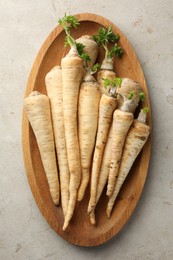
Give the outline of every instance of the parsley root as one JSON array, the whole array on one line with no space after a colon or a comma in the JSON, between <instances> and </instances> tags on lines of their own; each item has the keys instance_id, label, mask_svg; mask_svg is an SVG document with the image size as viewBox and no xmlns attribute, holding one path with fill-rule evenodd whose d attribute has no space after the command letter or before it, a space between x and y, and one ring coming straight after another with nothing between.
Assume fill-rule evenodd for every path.
<instances>
[{"instance_id":1,"label":"parsley root","mask_svg":"<svg viewBox=\"0 0 173 260\"><path fill-rule=\"evenodd\" d=\"M81 84L79 96L78 115L79 140L80 148L81 159L82 171L82 178L78 193L78 200L80 201L82 200L87 186L90 178L90 173L92 160L92 156L94 148L96 134L98 122L98 115L100 96L99 88L98 84L92 75L91 75L89 70L85 75L83 83Z\"/></svg>"},{"instance_id":2,"label":"parsley root","mask_svg":"<svg viewBox=\"0 0 173 260\"><path fill-rule=\"evenodd\" d=\"M75 41L70 34L70 28L72 27L76 28L79 24L77 20L74 16L65 16L65 17L59 20L59 24L62 25L66 33L66 41L71 47L69 52L61 61L62 72L63 90L63 108L64 122L68 162L70 174L70 180L69 191L70 193L68 206L64 224L63 229L64 230L66 229L73 215L75 207L77 196L77 192L80 184L81 178L81 167L79 146L77 124L77 109L78 101L79 87L83 77L84 72L83 65L83 60L79 57Z\"/></svg>"},{"instance_id":3,"label":"parsley root","mask_svg":"<svg viewBox=\"0 0 173 260\"><path fill-rule=\"evenodd\" d=\"M103 153L107 139L109 130L111 124L113 111L115 110L117 103L117 98L104 95L101 98L99 108L99 115L98 128L95 147L93 161L91 177L90 198L88 208L88 213L90 214L93 210L95 206L96 202L97 191L97 187L100 170Z\"/></svg>"},{"instance_id":4,"label":"parsley root","mask_svg":"<svg viewBox=\"0 0 173 260\"><path fill-rule=\"evenodd\" d=\"M135 160L145 144L147 140L150 133L150 127L145 123L147 110L146 108L142 109L137 119L135 119L127 135L127 136L124 147L123 152L122 158L118 175L115 187L112 195L109 199L108 205L107 206L106 213L107 217L110 217L113 207L114 203L119 192L131 168Z\"/></svg>"},{"instance_id":5,"label":"parsley root","mask_svg":"<svg viewBox=\"0 0 173 260\"><path fill-rule=\"evenodd\" d=\"M64 217L66 215L69 198L69 183L70 179L69 172L67 156L66 142L65 137L64 123L63 116L63 92L62 75L62 71L60 67L61 66L56 66L50 71L49 71L45 78L46 87L48 96L50 100L53 127L54 131L56 149L58 158L59 173L60 181L61 200Z\"/></svg>"},{"instance_id":6,"label":"parsley root","mask_svg":"<svg viewBox=\"0 0 173 260\"><path fill-rule=\"evenodd\" d=\"M38 145L43 165L48 182L51 196L55 205L59 204L60 191L59 190L59 183L55 151L53 131L52 125L49 98L45 95L44 95L37 91L33 91L24 101L24 110L26 113L36 138Z\"/></svg>"}]
</instances>

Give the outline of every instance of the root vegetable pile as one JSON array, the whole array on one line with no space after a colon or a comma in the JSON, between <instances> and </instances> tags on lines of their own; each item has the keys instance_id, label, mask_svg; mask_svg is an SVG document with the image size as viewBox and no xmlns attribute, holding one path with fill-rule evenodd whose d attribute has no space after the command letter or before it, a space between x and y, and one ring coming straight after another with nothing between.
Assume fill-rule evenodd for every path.
<instances>
[{"instance_id":1,"label":"root vegetable pile","mask_svg":"<svg viewBox=\"0 0 173 260\"><path fill-rule=\"evenodd\" d=\"M136 159L147 141L150 132L150 128L146 123L148 107L141 108L145 97L142 86L133 79L117 77L114 67L114 59L123 57L123 50L118 44L120 39L119 35L113 32L111 27L107 28L100 28L95 35L81 35L78 39L74 39L71 34L71 27L76 29L80 25L77 19L71 15L66 15L58 21L59 25L63 27L66 34L65 45L70 47L68 54L62 58L60 64L58 64L48 72L45 78L45 84L48 95L44 95L36 91L32 92L24 101L24 110L27 116L36 138L46 178L49 186L50 194L55 205L62 208L64 219L64 223L62 229L65 231L69 226L75 210L77 201L79 206L89 189L89 198L86 213L92 224L97 224L95 213L97 209L97 204L104 191L108 197L108 201L105 213L108 218L110 218L115 202L120 190ZM104 58L101 65L96 63L99 56L99 47L104 51ZM140 112L136 120L134 114L137 107L140 107Z\"/></svg>"}]
</instances>

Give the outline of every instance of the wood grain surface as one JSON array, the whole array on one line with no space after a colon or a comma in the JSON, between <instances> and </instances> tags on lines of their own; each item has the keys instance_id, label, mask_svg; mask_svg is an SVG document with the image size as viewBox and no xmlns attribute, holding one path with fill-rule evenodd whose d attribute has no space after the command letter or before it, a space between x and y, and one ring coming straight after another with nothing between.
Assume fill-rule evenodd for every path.
<instances>
[{"instance_id":1,"label":"wood grain surface","mask_svg":"<svg viewBox=\"0 0 173 260\"><path fill-rule=\"evenodd\" d=\"M23 153L26 171L30 187L36 202L41 212L51 227L64 239L76 245L83 246L94 246L99 245L107 241L117 234L126 223L134 210L140 197L146 179L150 157L151 139L151 135L134 164L120 192L114 207L111 218L107 219L105 213L107 198L103 193L96 209L96 214L97 226L91 226L89 218L87 214L87 209L89 198L89 188L87 191L83 201L77 204L74 214L69 226L66 231L62 231L63 221L62 206L57 207L53 205L48 186L35 137L24 112L23 111L22 132ZM107 27L112 26L114 32L120 34L120 44L124 50L124 54L122 59L114 59L114 67L118 77L128 77L137 81L140 83L146 96L146 100L144 105L148 106L150 111L148 117L147 122L151 127L151 110L146 82L141 67L134 51L129 42L122 32L112 23L106 19L100 16L92 14L79 14L75 16L80 21L80 25L77 30L72 30L72 35L77 38L85 34L94 35L100 26ZM65 33L61 27L57 26L48 37L43 44L36 58L31 71L26 88L25 97L27 97L32 91L37 90L46 94L45 81L45 76L52 67L56 65L60 65L61 58L65 55L68 50L64 48L64 43ZM101 62L103 58L103 52L100 47L98 62Z\"/></svg>"}]
</instances>

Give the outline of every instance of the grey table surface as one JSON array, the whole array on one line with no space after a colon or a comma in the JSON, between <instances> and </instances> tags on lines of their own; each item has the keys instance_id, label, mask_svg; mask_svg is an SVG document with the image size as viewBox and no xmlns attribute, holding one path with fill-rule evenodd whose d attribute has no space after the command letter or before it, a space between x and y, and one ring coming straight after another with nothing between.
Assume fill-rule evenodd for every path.
<instances>
[{"instance_id":1,"label":"grey table surface","mask_svg":"<svg viewBox=\"0 0 173 260\"><path fill-rule=\"evenodd\" d=\"M8 0L4 1L0 0L0 7L0 107L0 149L1 153L0 160L0 259L5 260L15 259L19 260L60 259L116 259L123 260L128 259L133 260L140 259L169 260L173 259L173 136L172 132L173 120L173 0L147 0L142 1L134 0L97 0L93 1L61 0ZM152 142L152 154L146 183L140 200L130 220L116 236L104 245L93 248L84 248L71 245L56 234L49 226L37 207L28 184L23 161L21 145L21 126L23 95L30 70L36 55L44 40L57 24L58 18L63 16L65 12L71 14L87 12L102 15L117 25L127 37L135 50L143 69L148 85L152 108L153 129Z\"/></svg>"}]
</instances>

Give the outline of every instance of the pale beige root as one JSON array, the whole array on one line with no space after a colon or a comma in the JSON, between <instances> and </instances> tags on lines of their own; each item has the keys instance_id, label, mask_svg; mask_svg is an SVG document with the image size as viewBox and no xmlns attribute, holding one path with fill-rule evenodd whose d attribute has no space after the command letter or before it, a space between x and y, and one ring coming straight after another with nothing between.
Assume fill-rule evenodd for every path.
<instances>
[{"instance_id":1,"label":"pale beige root","mask_svg":"<svg viewBox=\"0 0 173 260\"><path fill-rule=\"evenodd\" d=\"M150 127L145 124L142 123L135 119L128 133L124 147L123 152L121 163L119 171L117 180L114 191L112 195L109 199L106 211L106 214L108 218L111 216L112 208L113 210L114 203L121 188L135 160L145 144L147 140L150 133Z\"/></svg>"},{"instance_id":2,"label":"pale beige root","mask_svg":"<svg viewBox=\"0 0 173 260\"><path fill-rule=\"evenodd\" d=\"M79 94L78 115L78 122L79 140L81 159L82 173L82 177L80 186L78 192L78 201L82 200L85 193L85 191L89 182L90 176L92 157L93 152L95 143L96 134L98 122L98 114L99 108L100 94L98 84L94 79L92 76L91 80L93 81L83 82L81 85Z\"/></svg>"},{"instance_id":3,"label":"pale beige root","mask_svg":"<svg viewBox=\"0 0 173 260\"><path fill-rule=\"evenodd\" d=\"M96 221L95 212L95 207L92 212L90 214L90 222L92 225L96 225Z\"/></svg>"},{"instance_id":4,"label":"pale beige root","mask_svg":"<svg viewBox=\"0 0 173 260\"><path fill-rule=\"evenodd\" d=\"M91 60L86 63L88 63L88 67L90 67L90 68L95 64L98 54L98 47L97 43L93 40L92 36L88 35L84 35L82 36L76 40L77 43L81 43L85 46L84 51L85 53L89 55L90 59Z\"/></svg>"},{"instance_id":5,"label":"pale beige root","mask_svg":"<svg viewBox=\"0 0 173 260\"><path fill-rule=\"evenodd\" d=\"M50 105L48 97L34 90L24 101L24 110L26 113L36 138L38 145L43 165L48 182L52 198L55 205L58 205L59 203L60 192L59 187L58 171L57 169L55 149L53 131L51 119Z\"/></svg>"},{"instance_id":6,"label":"pale beige root","mask_svg":"<svg viewBox=\"0 0 173 260\"><path fill-rule=\"evenodd\" d=\"M97 197L96 202L98 202L101 195L108 179L109 169L110 169L111 153L113 138L113 124L111 124L108 137L104 151L101 166L99 178L97 189Z\"/></svg>"},{"instance_id":7,"label":"pale beige root","mask_svg":"<svg viewBox=\"0 0 173 260\"><path fill-rule=\"evenodd\" d=\"M107 78L110 80L112 80L116 77L116 73L112 70L102 69L98 71L97 76L97 81L99 85L99 88L102 96L103 94L108 95L109 95L109 91L111 89L107 87L106 89L104 86L104 79Z\"/></svg>"},{"instance_id":8,"label":"pale beige root","mask_svg":"<svg viewBox=\"0 0 173 260\"><path fill-rule=\"evenodd\" d=\"M111 158L110 169L108 179L107 192L107 196L111 196L114 190L117 176L120 164L123 148L125 140L126 137L129 129L133 121L133 114L129 112L123 111L116 109L113 115L113 138L112 136L113 141L112 143Z\"/></svg>"},{"instance_id":9,"label":"pale beige root","mask_svg":"<svg viewBox=\"0 0 173 260\"><path fill-rule=\"evenodd\" d=\"M136 108L137 108L140 98L139 95L141 91L142 93L142 88L140 84L137 82L129 78L122 78L122 82L121 87L117 88L117 94L119 94L121 95L117 95L118 103L118 108L120 108L123 104L124 99L123 98L122 96L126 96L127 97L132 90L134 92L134 96L132 98L129 108L129 112L130 112L134 113Z\"/></svg>"},{"instance_id":10,"label":"pale beige root","mask_svg":"<svg viewBox=\"0 0 173 260\"><path fill-rule=\"evenodd\" d=\"M109 129L111 124L113 111L115 110L117 104L117 100L115 98L104 95L101 98L99 108L99 115L98 128L95 147L94 152L92 168L91 176L90 197L88 208L88 213L90 214L94 208L96 203L97 187L98 180L99 176L102 159L103 154L108 135Z\"/></svg>"},{"instance_id":11,"label":"pale beige root","mask_svg":"<svg viewBox=\"0 0 173 260\"><path fill-rule=\"evenodd\" d=\"M62 73L63 87L63 108L64 122L66 142L68 163L69 167L70 175L70 184L69 191L70 193L68 206L67 211L65 218L65 222L63 228L64 231L67 227L71 218L72 218L75 207L77 191L79 187L81 179L81 167L79 145L78 139L77 122L77 109L79 89L80 83L81 83L84 71L83 68L83 61L80 57L73 53L72 48L68 55L61 60Z\"/></svg>"},{"instance_id":12,"label":"pale beige root","mask_svg":"<svg viewBox=\"0 0 173 260\"><path fill-rule=\"evenodd\" d=\"M45 79L46 87L48 96L50 100L51 110L55 140L59 168L60 188L61 197L61 201L64 217L66 214L69 198L69 186L70 178L68 165L67 154L66 146L65 133L64 127L63 110L63 92L62 75L62 71L60 67L61 66L56 66L46 75Z\"/></svg>"},{"instance_id":13,"label":"pale beige root","mask_svg":"<svg viewBox=\"0 0 173 260\"><path fill-rule=\"evenodd\" d=\"M96 204L93 210L90 215L90 220L91 224L96 224L95 215L95 209L98 202L103 191L105 186L108 179L109 170L111 158L111 153L112 141L113 125L112 123L109 132L108 138L106 144L103 155L103 157L101 165L100 173L98 181L97 189Z\"/></svg>"},{"instance_id":14,"label":"pale beige root","mask_svg":"<svg viewBox=\"0 0 173 260\"><path fill-rule=\"evenodd\" d=\"M78 182L77 177L74 176L74 173L71 177L70 175L70 184L69 189L70 193L70 197L67 210L64 223L63 227L63 231L65 231L68 226L71 219L73 215L77 199L77 193L78 189L76 187L76 182Z\"/></svg>"}]
</instances>

